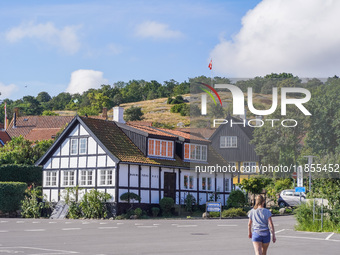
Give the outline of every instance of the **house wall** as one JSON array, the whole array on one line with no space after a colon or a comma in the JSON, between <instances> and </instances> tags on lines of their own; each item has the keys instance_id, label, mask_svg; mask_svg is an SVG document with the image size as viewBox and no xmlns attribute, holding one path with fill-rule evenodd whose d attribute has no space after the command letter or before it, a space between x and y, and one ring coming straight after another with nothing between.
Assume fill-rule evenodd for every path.
<instances>
[{"instance_id":1,"label":"house wall","mask_svg":"<svg viewBox=\"0 0 340 255\"><path fill-rule=\"evenodd\" d=\"M79 123L63 141L43 167L43 193L47 200L56 202L63 199L66 193L65 188L79 186L80 190L78 193L78 200L89 190L94 188L107 193L111 195L111 201L114 201L115 197L115 170L116 164L105 152L101 147ZM112 184L105 184L101 183L101 171L112 171ZM83 170L92 172L92 183L87 182L83 185L81 181ZM76 154L71 155L71 139L78 139L78 150ZM79 139L83 139L86 138L86 153L80 154L79 151ZM74 175L73 185L70 185L70 181L65 185L64 179L67 172L72 172ZM50 183L48 183L48 177L52 172L54 176L50 178ZM55 178L55 184L54 182L53 178Z\"/></svg>"}]
</instances>

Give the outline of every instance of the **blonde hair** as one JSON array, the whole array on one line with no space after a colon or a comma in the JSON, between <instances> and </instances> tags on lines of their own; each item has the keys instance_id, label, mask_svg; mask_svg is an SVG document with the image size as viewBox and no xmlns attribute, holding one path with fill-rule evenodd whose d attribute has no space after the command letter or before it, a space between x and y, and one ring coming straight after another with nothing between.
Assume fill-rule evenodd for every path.
<instances>
[{"instance_id":1,"label":"blonde hair","mask_svg":"<svg viewBox=\"0 0 340 255\"><path fill-rule=\"evenodd\" d=\"M258 206L262 206L263 205L265 201L262 195L258 195L256 198L256 202L254 208L255 209L259 208L258 207Z\"/></svg>"}]
</instances>

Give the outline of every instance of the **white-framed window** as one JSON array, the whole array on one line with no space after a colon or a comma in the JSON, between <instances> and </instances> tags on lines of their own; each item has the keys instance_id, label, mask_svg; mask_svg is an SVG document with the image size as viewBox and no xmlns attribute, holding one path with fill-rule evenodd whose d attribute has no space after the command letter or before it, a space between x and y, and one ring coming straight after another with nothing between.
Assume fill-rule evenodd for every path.
<instances>
[{"instance_id":1,"label":"white-framed window","mask_svg":"<svg viewBox=\"0 0 340 255\"><path fill-rule=\"evenodd\" d=\"M87 138L71 138L70 141L70 154L73 155L82 154L86 154L87 152Z\"/></svg>"},{"instance_id":2,"label":"white-framed window","mask_svg":"<svg viewBox=\"0 0 340 255\"><path fill-rule=\"evenodd\" d=\"M231 184L230 186L231 182L231 179L227 178L225 180L225 191L227 192L231 190Z\"/></svg>"},{"instance_id":3,"label":"white-framed window","mask_svg":"<svg viewBox=\"0 0 340 255\"><path fill-rule=\"evenodd\" d=\"M75 171L63 171L63 186L74 186L75 184Z\"/></svg>"},{"instance_id":4,"label":"white-framed window","mask_svg":"<svg viewBox=\"0 0 340 255\"><path fill-rule=\"evenodd\" d=\"M92 186L93 184L94 175L93 172L95 171L91 170L80 170L80 186Z\"/></svg>"},{"instance_id":5,"label":"white-framed window","mask_svg":"<svg viewBox=\"0 0 340 255\"><path fill-rule=\"evenodd\" d=\"M149 137L148 142L148 155L151 156L155 156L164 157L173 158L173 149L174 143L173 141L169 141L156 139L150 139Z\"/></svg>"},{"instance_id":6,"label":"white-framed window","mask_svg":"<svg viewBox=\"0 0 340 255\"><path fill-rule=\"evenodd\" d=\"M113 171L111 170L100 170L100 185L112 185L113 181Z\"/></svg>"},{"instance_id":7,"label":"white-framed window","mask_svg":"<svg viewBox=\"0 0 340 255\"><path fill-rule=\"evenodd\" d=\"M79 154L86 154L87 152L87 138L80 138L79 141Z\"/></svg>"},{"instance_id":8,"label":"white-framed window","mask_svg":"<svg viewBox=\"0 0 340 255\"><path fill-rule=\"evenodd\" d=\"M77 155L78 153L78 139L74 138L76 139L70 139L70 154L73 155Z\"/></svg>"},{"instance_id":9,"label":"white-framed window","mask_svg":"<svg viewBox=\"0 0 340 255\"><path fill-rule=\"evenodd\" d=\"M220 148L237 148L237 136L220 136Z\"/></svg>"},{"instance_id":10,"label":"white-framed window","mask_svg":"<svg viewBox=\"0 0 340 255\"><path fill-rule=\"evenodd\" d=\"M256 173L256 162L244 162L243 165L243 171L241 172L250 173Z\"/></svg>"},{"instance_id":11,"label":"white-framed window","mask_svg":"<svg viewBox=\"0 0 340 255\"><path fill-rule=\"evenodd\" d=\"M189 175L184 175L184 188L187 189L194 189L194 180L193 176Z\"/></svg>"},{"instance_id":12,"label":"white-framed window","mask_svg":"<svg viewBox=\"0 0 340 255\"><path fill-rule=\"evenodd\" d=\"M57 171L46 171L45 174L45 186L57 186Z\"/></svg>"},{"instance_id":13,"label":"white-framed window","mask_svg":"<svg viewBox=\"0 0 340 255\"><path fill-rule=\"evenodd\" d=\"M203 161L207 161L207 145L193 144L185 143L184 146L184 159L196 160Z\"/></svg>"},{"instance_id":14,"label":"white-framed window","mask_svg":"<svg viewBox=\"0 0 340 255\"><path fill-rule=\"evenodd\" d=\"M202 177L202 190L212 190L212 178L210 177Z\"/></svg>"}]
</instances>

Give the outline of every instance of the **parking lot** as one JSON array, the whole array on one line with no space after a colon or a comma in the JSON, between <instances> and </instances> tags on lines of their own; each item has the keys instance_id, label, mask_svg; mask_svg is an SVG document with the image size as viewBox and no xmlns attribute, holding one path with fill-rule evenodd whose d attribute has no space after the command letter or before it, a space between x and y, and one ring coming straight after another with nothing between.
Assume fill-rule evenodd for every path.
<instances>
[{"instance_id":1,"label":"parking lot","mask_svg":"<svg viewBox=\"0 0 340 255\"><path fill-rule=\"evenodd\" d=\"M29 219L0 219L0 254L90 254L94 255L115 254L181 254L185 255L210 254L253 254L252 242L247 238L247 219L222 219L198 220L194 219L186 220L121 220L67 220ZM338 254L340 245L340 235L332 233L314 233L294 231L295 219L291 216L282 216L273 218L277 235L277 242L270 245L269 254Z\"/></svg>"}]
</instances>

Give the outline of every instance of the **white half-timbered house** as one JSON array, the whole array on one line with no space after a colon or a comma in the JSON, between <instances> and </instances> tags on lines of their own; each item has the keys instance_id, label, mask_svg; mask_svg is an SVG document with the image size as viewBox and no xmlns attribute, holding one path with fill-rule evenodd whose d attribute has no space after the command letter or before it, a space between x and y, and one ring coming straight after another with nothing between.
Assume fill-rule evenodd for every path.
<instances>
[{"instance_id":1,"label":"white half-timbered house","mask_svg":"<svg viewBox=\"0 0 340 255\"><path fill-rule=\"evenodd\" d=\"M212 173L197 172L195 166L223 165L228 164L210 145L210 141L196 135L191 135L184 132L132 124L128 124L112 121L76 116L41 159L35 164L43 166L43 193L48 201L57 202L62 200L67 187L79 186L78 201L89 189L95 189L111 194L111 201L115 206L118 214L123 212L127 204L119 199L122 194L128 192L133 192L141 197L140 207L146 207L158 204L162 197L172 197L176 204L182 204L187 194L192 194L200 204L204 204L210 197L218 192L219 196L213 197L224 205L232 187L232 177L230 173Z\"/></svg>"}]
</instances>

